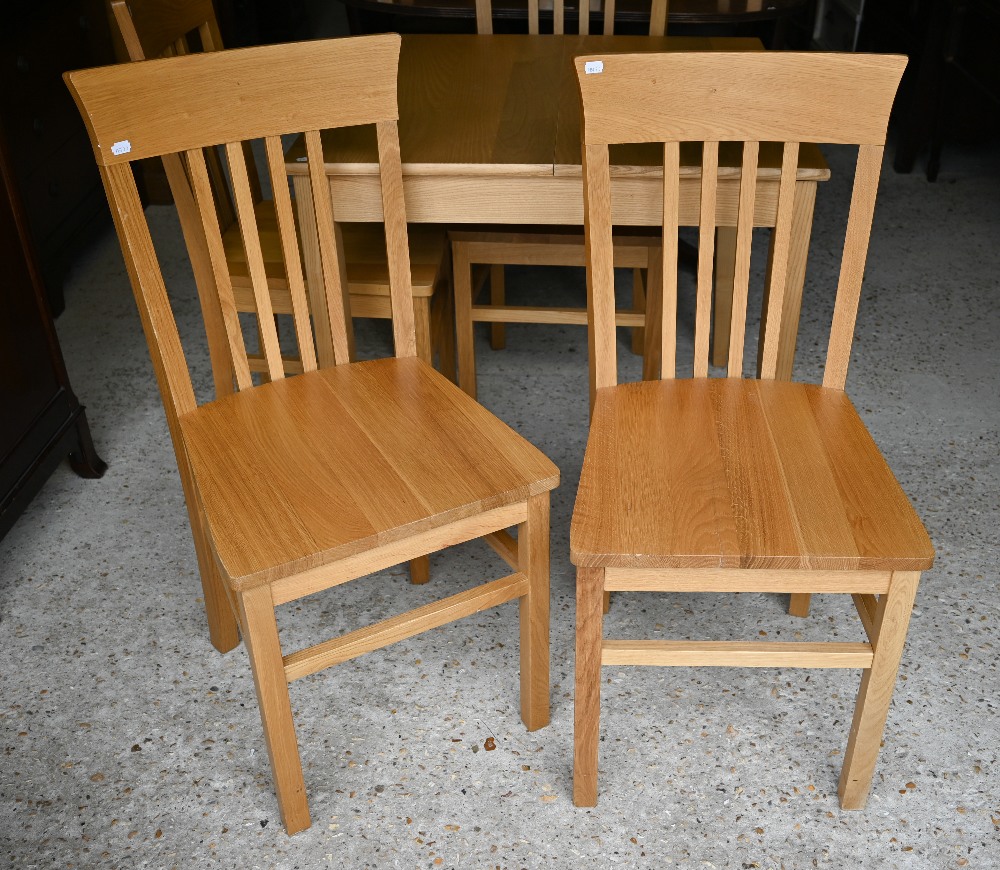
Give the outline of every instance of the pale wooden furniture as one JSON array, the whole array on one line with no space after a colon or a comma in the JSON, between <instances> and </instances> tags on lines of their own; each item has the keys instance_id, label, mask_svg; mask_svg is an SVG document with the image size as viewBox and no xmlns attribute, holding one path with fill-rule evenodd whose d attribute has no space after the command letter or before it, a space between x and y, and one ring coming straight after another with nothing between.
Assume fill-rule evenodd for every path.
<instances>
[{"instance_id":1,"label":"pale wooden furniture","mask_svg":"<svg viewBox=\"0 0 1000 870\"><path fill-rule=\"evenodd\" d=\"M844 391L888 117L906 58L871 55L694 53L651 55L588 55L576 60L584 117L591 373L596 402L571 529L571 559L578 566L574 802L588 807L597 801L601 665L644 665L859 668L864 670L838 791L845 810L865 805L921 570L931 567L934 554L928 536ZM777 380L778 331L788 291L797 153L801 141L861 145L822 386ZM601 601L606 590L727 592L750 591L790 592L799 612L806 612L810 592L851 593L869 641L862 643L786 643L604 639ZM663 285L650 288L649 332L659 324L663 379L618 385L614 345L611 231L614 145L625 142L658 142L663 158L659 212L664 244ZM735 202L737 247L729 377L708 379L712 235L723 192L717 165L720 139L741 143L743 169ZM762 379L741 378L752 223L762 193L757 164L760 141L783 142ZM677 229L686 208L701 212L693 379L675 379ZM703 142L704 165L697 202L685 201L680 170L680 142ZM587 75L584 64L602 60L603 72Z\"/></svg>"},{"instance_id":2,"label":"pale wooden furniture","mask_svg":"<svg viewBox=\"0 0 1000 870\"><path fill-rule=\"evenodd\" d=\"M212 0L112 0L111 7L131 61L186 54L199 49L211 51L223 49ZM421 225L410 229L410 260L419 356L431 362L435 346L439 350L441 370L454 379L455 358L446 233L441 227ZM355 224L342 227L352 316L390 319L391 313L389 282L382 229L378 224ZM276 315L291 315L291 301L273 201L263 197L251 148L245 150L266 275L272 298L272 309ZM238 311L257 314L245 252L233 204L217 155L212 148L207 154L211 176L216 189L224 245ZM183 205L190 197L175 188L188 182L179 162L166 168L172 195L178 204L182 225L198 222ZM321 363L331 361L330 338L322 328L316 332ZM251 371L267 374L262 352L251 354ZM301 361L293 354L285 357L284 368L288 373L302 371ZM231 391L232 374L222 367L219 380L224 382L222 395ZM210 345L224 348L224 337L210 334ZM196 276L204 278L204 254L195 265ZM421 580L427 580L426 567L418 573ZM224 350L215 353L223 366ZM307 285L318 277L307 273Z\"/></svg>"},{"instance_id":3,"label":"pale wooden furniture","mask_svg":"<svg viewBox=\"0 0 1000 870\"><path fill-rule=\"evenodd\" d=\"M206 596L220 613L231 604L250 657L281 814L290 834L310 825L287 682L474 612L518 598L521 622L521 716L530 730L549 722L548 583L549 492L559 481L553 463L417 356L397 129L398 35L385 35L206 53L71 73L66 77L92 137L156 371L195 535L204 539L198 553L215 556L201 567ZM238 392L197 407L179 337L132 174L131 161L171 153L185 155L210 262ZM349 356L351 320L332 203L320 161L320 129L370 123L376 130L391 290L396 358L352 363ZM448 546L484 536L512 567L512 574L294 653L282 652L274 607ZM305 373L285 379L241 142L264 138L280 238L286 258L295 332ZM233 182L238 219L247 249L270 383L254 386L238 318L203 148L222 142ZM303 279L280 136L303 130L311 159L312 224L318 228L325 304L321 313L335 349L335 365L320 369ZM228 614L233 643L237 621ZM517 525L516 539L504 530Z\"/></svg>"},{"instance_id":4,"label":"pale wooden furniture","mask_svg":"<svg viewBox=\"0 0 1000 870\"><path fill-rule=\"evenodd\" d=\"M400 130L405 194L409 221L449 224L583 226L579 98L571 59L585 53L651 51L760 51L758 39L569 35L404 35L400 63ZM804 143L799 156L786 295L781 318L778 371L780 377L790 377L817 184L830 178L827 166L817 147ZM374 138L354 131L336 131L323 138L325 168L344 220L378 220L380 202L373 176ZM622 194L615 217L616 225L657 225L662 176L657 149L640 147L622 151L622 170L614 185ZM756 218L760 226L774 226L781 150L764 146L761 155ZM739 180L728 160L739 160L739 152L722 151L717 223L723 233L734 227ZM681 177L682 221L697 224L697 194L700 184L700 163L686 163ZM297 185L308 183L303 147L300 142L288 152L288 170ZM470 295L458 290L456 304ZM719 303L716 311L727 311L729 306Z\"/></svg>"},{"instance_id":5,"label":"pale wooden furniture","mask_svg":"<svg viewBox=\"0 0 1000 870\"><path fill-rule=\"evenodd\" d=\"M112 0L111 7L131 61L188 54L199 47L207 52L223 49L211 0ZM418 356L432 363L434 346L439 347L441 370L455 380L454 316L446 233L437 226L417 225L409 233L411 282ZM353 223L339 226L346 258L345 272L352 316L391 319L392 310L385 238L381 223ZM291 318L293 311L284 253L273 200L264 198L250 143L243 147L272 314ZM222 241L237 311L250 313L259 318L245 246L231 193L216 147L205 150L222 232ZM164 155L163 162L199 286L210 285L214 280L188 178L180 156ZM233 376L220 319L210 300L203 311L218 396L233 392ZM333 363L332 338L321 316L316 321L317 358L322 367ZM419 584L429 581L429 560L421 556L409 565L411 582ZM306 264L307 288L323 286L318 260L313 256ZM263 352L249 354L251 370L266 379L269 375ZM286 374L303 371L299 355L284 353L281 364ZM308 294L312 310L321 309L324 303L320 290ZM312 225L305 223L299 229L313 238ZM349 354L354 358L353 336L349 334Z\"/></svg>"}]
</instances>

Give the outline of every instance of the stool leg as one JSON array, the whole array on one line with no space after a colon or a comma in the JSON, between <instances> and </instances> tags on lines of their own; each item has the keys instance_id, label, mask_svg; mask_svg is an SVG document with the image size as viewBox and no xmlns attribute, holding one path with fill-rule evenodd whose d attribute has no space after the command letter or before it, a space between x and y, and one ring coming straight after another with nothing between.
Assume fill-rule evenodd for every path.
<instances>
[{"instance_id":1,"label":"stool leg","mask_svg":"<svg viewBox=\"0 0 1000 870\"><path fill-rule=\"evenodd\" d=\"M880 596L874 622L875 637L872 641L874 656L872 666L863 673L838 790L842 809L861 809L865 806L888 712L920 576L919 572L893 572L889 591Z\"/></svg>"},{"instance_id":2,"label":"stool leg","mask_svg":"<svg viewBox=\"0 0 1000 870\"><path fill-rule=\"evenodd\" d=\"M245 644L249 655L279 807L286 830L289 835L308 828L311 824L300 758L295 734L287 682L283 665L270 587L265 585L238 594L238 599Z\"/></svg>"},{"instance_id":3,"label":"stool leg","mask_svg":"<svg viewBox=\"0 0 1000 870\"><path fill-rule=\"evenodd\" d=\"M605 572L603 568L581 568L577 569L576 659L575 668L574 772L573 799L576 806L595 806L597 801L598 753L600 709L601 655L603 628L603 589Z\"/></svg>"}]
</instances>

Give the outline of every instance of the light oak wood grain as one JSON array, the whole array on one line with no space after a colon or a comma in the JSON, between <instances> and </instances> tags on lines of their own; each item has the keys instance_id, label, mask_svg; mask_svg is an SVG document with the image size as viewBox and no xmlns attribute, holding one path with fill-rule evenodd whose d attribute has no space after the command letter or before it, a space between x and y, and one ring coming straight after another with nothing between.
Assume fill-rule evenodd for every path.
<instances>
[{"instance_id":1,"label":"light oak wood grain","mask_svg":"<svg viewBox=\"0 0 1000 870\"><path fill-rule=\"evenodd\" d=\"M721 379L697 379L626 384L598 394L571 532L571 555L575 564L632 567L772 568L881 571L926 569L933 563L933 549L921 524L849 400L842 392L807 384Z\"/></svg>"},{"instance_id":2,"label":"light oak wood grain","mask_svg":"<svg viewBox=\"0 0 1000 870\"><path fill-rule=\"evenodd\" d=\"M873 659L871 645L864 643L858 643L728 642L667 641L651 640L607 640L602 643L602 665L632 665L702 667L865 668L871 667Z\"/></svg>"},{"instance_id":3,"label":"light oak wood grain","mask_svg":"<svg viewBox=\"0 0 1000 870\"><path fill-rule=\"evenodd\" d=\"M149 136L148 153L183 147L173 166L190 179L188 208L201 231L184 236L198 247L204 310L216 312L238 389L199 407L127 154L99 162L162 397L198 549L213 641L222 650L236 645L236 621L220 614L232 605L247 646L282 819L289 834L309 827L310 821L287 684L292 679L516 597L520 603L522 718L529 729L548 722L548 582L549 491L558 484L558 470L546 457L428 365L416 332L429 307L414 307L396 123L378 83L395 82L399 37L382 37L237 52L216 52L206 68L203 56L184 55L66 77L83 114L99 119L90 127L100 156L103 104L136 97L135 82L162 84L129 109L129 117ZM297 71L299 81L332 80L322 68L357 65L346 91L329 92L325 102L349 107L323 116L376 124L388 280L396 355L389 359L352 363L349 281L321 159L318 130L279 130L265 143L272 177L284 183L278 135L303 132L314 159L298 206L312 208L318 258L285 272L284 301L294 320L304 349L295 377L286 377L286 361L279 352L266 255L258 231L258 209L240 136L271 132L277 106L297 104L286 96L290 73L266 80L269 65ZM485 535L512 565L514 573L302 651L283 654L273 608L408 559L426 567L427 553ZM252 296L264 345L253 361L244 344L206 149L218 131L228 157L245 267L240 291ZM291 199L281 193L272 210L278 247L293 263L298 257ZM162 92L178 110L170 130L158 120ZM330 346L314 342L310 322L325 324ZM235 99L231 84L244 76L255 81ZM385 302L386 296L359 293L358 299ZM263 370L266 383L256 383L250 370ZM314 117L293 108L289 118ZM219 87L205 87L206 70ZM518 525L517 542L504 530ZM214 106L214 121L200 128ZM192 113L181 110L189 95ZM359 84L375 82L372 94Z\"/></svg>"},{"instance_id":4,"label":"light oak wood grain","mask_svg":"<svg viewBox=\"0 0 1000 870\"><path fill-rule=\"evenodd\" d=\"M843 808L863 808L868 793L921 569L932 567L935 553L926 532L843 389L868 243L888 113L905 59L856 55L718 54L606 56L602 74L586 74L586 57L575 61L582 95L586 228L596 399L571 528L571 558L578 567L577 679L574 800L585 807L596 804L600 666L607 665L762 667L844 667L864 669L839 788ZM677 381L673 361L676 290L672 281L651 282L647 331L659 329L663 355L661 381L619 385L615 374L612 245L615 159L608 145L662 142L662 215L666 274L676 266L676 236L685 205L681 188L681 140L701 139L700 233L693 378ZM790 612L806 616L811 592L851 593L870 643L807 643L602 639L600 600L611 590L710 592L778 591L791 593ZM816 187L802 188L799 141L854 142L859 153L823 386L788 382L795 339L785 329L798 322L806 243ZM726 378L707 378L713 241L719 227L717 199L723 187L719 140L743 140L735 225L733 316L728 326L731 357ZM781 148L771 237L759 380L742 379L751 231L765 184L761 140Z\"/></svg>"}]
</instances>

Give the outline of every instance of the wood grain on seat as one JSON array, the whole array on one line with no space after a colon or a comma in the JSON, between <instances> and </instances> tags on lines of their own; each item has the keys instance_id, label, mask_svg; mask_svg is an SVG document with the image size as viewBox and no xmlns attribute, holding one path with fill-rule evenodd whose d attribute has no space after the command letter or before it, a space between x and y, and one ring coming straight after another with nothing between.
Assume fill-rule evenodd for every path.
<instances>
[{"instance_id":1,"label":"wood grain on seat","mask_svg":"<svg viewBox=\"0 0 1000 870\"><path fill-rule=\"evenodd\" d=\"M752 568L856 570L924 570L933 564L933 547L920 521L844 392L802 383L729 379L695 379L646 382L599 390L571 531L572 562L587 567Z\"/></svg>"},{"instance_id":2,"label":"wood grain on seat","mask_svg":"<svg viewBox=\"0 0 1000 870\"><path fill-rule=\"evenodd\" d=\"M199 485L199 493L220 561L235 588L247 588L298 572L551 490L558 482L559 469L538 450L425 363L413 357L359 363L288 378L205 405L179 419L185 446Z\"/></svg>"}]
</instances>

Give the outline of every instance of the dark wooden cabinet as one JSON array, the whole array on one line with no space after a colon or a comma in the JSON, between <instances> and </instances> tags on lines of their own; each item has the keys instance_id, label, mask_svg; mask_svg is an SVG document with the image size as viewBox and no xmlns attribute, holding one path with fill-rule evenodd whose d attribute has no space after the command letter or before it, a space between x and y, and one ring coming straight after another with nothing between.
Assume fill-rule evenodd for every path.
<instances>
[{"instance_id":1,"label":"dark wooden cabinet","mask_svg":"<svg viewBox=\"0 0 1000 870\"><path fill-rule=\"evenodd\" d=\"M0 538L7 532L60 461L68 456L76 472L86 477L100 477L106 466L94 451L85 414L70 385L31 243L31 234L14 175L10 153L5 144L4 124L0 118Z\"/></svg>"},{"instance_id":2,"label":"dark wooden cabinet","mask_svg":"<svg viewBox=\"0 0 1000 870\"><path fill-rule=\"evenodd\" d=\"M114 56L104 0L34 0L27 2L4 4L3 24L0 28L0 116L6 129L10 165L17 180L53 314L58 314L63 308L62 284L75 257L111 220L85 128L61 76L68 70L114 63Z\"/></svg>"}]
</instances>

